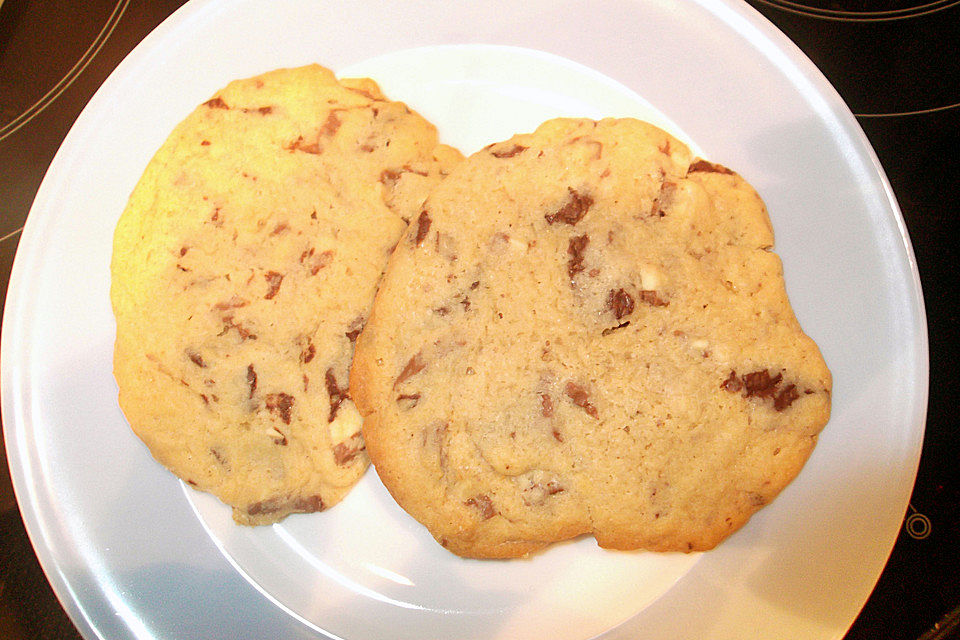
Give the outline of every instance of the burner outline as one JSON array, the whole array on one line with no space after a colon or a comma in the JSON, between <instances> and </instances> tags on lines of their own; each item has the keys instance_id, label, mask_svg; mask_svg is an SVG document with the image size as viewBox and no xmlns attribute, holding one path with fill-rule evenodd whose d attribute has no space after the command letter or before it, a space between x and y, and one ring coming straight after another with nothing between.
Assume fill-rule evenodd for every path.
<instances>
[{"instance_id":1,"label":"burner outline","mask_svg":"<svg viewBox=\"0 0 960 640\"><path fill-rule=\"evenodd\" d=\"M921 16L945 10L960 5L960 0L937 0L913 7L884 11L848 11L829 9L823 9L788 0L754 0L757 2L784 11L800 15L827 20L846 22L875 22L907 19Z\"/></svg>"},{"instance_id":2,"label":"burner outline","mask_svg":"<svg viewBox=\"0 0 960 640\"><path fill-rule=\"evenodd\" d=\"M882 113L853 113L856 118L873 118L894 117L905 116L922 115L944 111L960 107L960 102L937 107L900 112Z\"/></svg>"},{"instance_id":3,"label":"burner outline","mask_svg":"<svg viewBox=\"0 0 960 640\"><path fill-rule=\"evenodd\" d=\"M43 96L19 115L8 123L0 128L0 142L28 123L38 115L68 88L81 74L99 52L119 22L125 12L130 0L118 0L111 14L95 39L66 75Z\"/></svg>"}]
</instances>

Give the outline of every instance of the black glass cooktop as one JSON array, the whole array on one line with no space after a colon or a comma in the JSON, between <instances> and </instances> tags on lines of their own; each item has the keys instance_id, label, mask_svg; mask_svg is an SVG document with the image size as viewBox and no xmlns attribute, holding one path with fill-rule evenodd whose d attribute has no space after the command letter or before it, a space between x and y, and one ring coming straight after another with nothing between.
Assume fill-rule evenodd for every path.
<instances>
[{"instance_id":1,"label":"black glass cooktop","mask_svg":"<svg viewBox=\"0 0 960 640\"><path fill-rule=\"evenodd\" d=\"M953 400L960 389L960 379L954 367L958 354L958 280L954 266L960 245L959 209L948 194L960 181L960 171L952 158L960 149L960 65L954 52L960 39L960 1L865 0L818 1L756 0L750 3L788 35L824 73L849 105L874 147L898 199L915 250L925 298L930 345L931 386L925 440L916 484L900 536L878 585L847 638L960 638L960 463L960 436Z\"/></svg>"},{"instance_id":2,"label":"black glass cooktop","mask_svg":"<svg viewBox=\"0 0 960 640\"><path fill-rule=\"evenodd\" d=\"M954 402L960 397L958 283L955 266L960 264L960 209L955 191L960 182L960 57L960 0L750 0L750 4L788 35L822 71L846 101L874 147L895 192L912 240L923 286L929 329L931 369L928 421L918 477L902 529L887 566L864 609L846 636L847 640L960 638L960 427ZM73 121L107 75L143 37L181 4L183 0L86 0L69 4L51 0L0 0L0 285L4 294L22 226L43 174ZM7 466L0 462L0 639L75 638L80 637L56 600L33 553L14 501Z\"/></svg>"}]
</instances>

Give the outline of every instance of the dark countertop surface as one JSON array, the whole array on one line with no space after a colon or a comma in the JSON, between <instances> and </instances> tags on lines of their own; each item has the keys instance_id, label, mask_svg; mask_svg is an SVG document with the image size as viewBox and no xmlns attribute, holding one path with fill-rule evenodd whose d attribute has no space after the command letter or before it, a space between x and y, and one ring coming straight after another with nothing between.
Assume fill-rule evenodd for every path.
<instances>
[{"instance_id":1,"label":"dark countertop surface","mask_svg":"<svg viewBox=\"0 0 960 640\"><path fill-rule=\"evenodd\" d=\"M960 0L749 0L752 5L790 37L812 59L842 95L874 147L896 194L914 247L925 298L930 344L930 392L927 427L917 480L900 535L878 585L846 637L850 640L885 638L896 640L960 638L960 427L954 402L960 395L960 377L957 373L959 327L957 266L960 262L960 212L955 191L960 182L960 165L954 157L960 149L960 62L955 49L960 40ZM21 231L38 186L60 143L85 104L122 58L145 36L184 1L180 0L86 0L65 10L64 3L47 0L0 0L0 281L3 298ZM34 554L14 499L5 453L0 458L0 638L25 639L80 638L57 601Z\"/></svg>"}]
</instances>

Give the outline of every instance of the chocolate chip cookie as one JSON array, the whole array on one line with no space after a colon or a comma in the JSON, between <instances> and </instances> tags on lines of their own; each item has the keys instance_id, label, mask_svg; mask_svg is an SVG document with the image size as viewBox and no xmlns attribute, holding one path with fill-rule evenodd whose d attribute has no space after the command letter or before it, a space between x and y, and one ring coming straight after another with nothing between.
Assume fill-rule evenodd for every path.
<instances>
[{"instance_id":1,"label":"chocolate chip cookie","mask_svg":"<svg viewBox=\"0 0 960 640\"><path fill-rule=\"evenodd\" d=\"M772 500L799 473L830 413L831 376L814 342L803 333L789 304L769 218L760 196L735 171L691 156L684 143L641 121L560 119L479 151L457 167L430 195L397 246L357 346L349 387L364 419L363 432L371 461L395 500L455 554L482 558L523 556L556 541L589 534L606 548L688 552L711 549Z\"/></svg>"},{"instance_id":2,"label":"chocolate chip cookie","mask_svg":"<svg viewBox=\"0 0 960 640\"><path fill-rule=\"evenodd\" d=\"M318 511L339 502L368 466L358 413L348 390L348 371L357 335L365 322L387 258L428 192L461 157L457 151L438 144L436 128L400 102L389 101L371 79L337 80L331 71L316 65L276 71L231 83L197 108L172 133L146 169L115 229L111 297L117 323L114 365L120 404L132 428L159 461L196 489L211 492L233 508L234 518L243 525L273 523L290 513Z\"/></svg>"}]
</instances>

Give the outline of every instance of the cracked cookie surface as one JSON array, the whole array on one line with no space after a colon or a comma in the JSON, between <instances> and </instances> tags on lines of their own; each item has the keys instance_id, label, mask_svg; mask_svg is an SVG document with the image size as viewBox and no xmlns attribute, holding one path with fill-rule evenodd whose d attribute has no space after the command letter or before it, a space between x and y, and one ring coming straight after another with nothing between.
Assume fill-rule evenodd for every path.
<instances>
[{"instance_id":1,"label":"cracked cookie surface","mask_svg":"<svg viewBox=\"0 0 960 640\"><path fill-rule=\"evenodd\" d=\"M350 386L362 415L369 455L387 489L445 548L470 557L520 557L554 542L589 533L605 548L694 551L712 548L771 500L799 473L830 413L831 376L814 342L802 332L789 305L768 215L760 197L738 174L717 164L693 158L684 144L651 125L630 119L600 121L560 119L473 154L433 191L397 247L357 345Z\"/></svg>"},{"instance_id":2,"label":"cracked cookie surface","mask_svg":"<svg viewBox=\"0 0 960 640\"><path fill-rule=\"evenodd\" d=\"M435 127L401 103L389 101L369 79L336 79L330 70L314 65L280 70L231 83L199 107L178 126L149 163L118 223L113 246L111 299L117 323L114 365L121 407L131 426L157 459L193 487L210 492L233 507L234 519L243 524L268 524L291 513L318 511L339 502L368 466L358 413L347 389L354 342L366 318L388 256L428 192L462 156L438 142Z\"/></svg>"}]
</instances>

